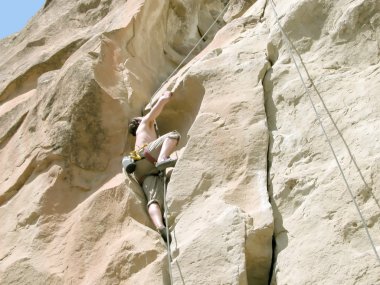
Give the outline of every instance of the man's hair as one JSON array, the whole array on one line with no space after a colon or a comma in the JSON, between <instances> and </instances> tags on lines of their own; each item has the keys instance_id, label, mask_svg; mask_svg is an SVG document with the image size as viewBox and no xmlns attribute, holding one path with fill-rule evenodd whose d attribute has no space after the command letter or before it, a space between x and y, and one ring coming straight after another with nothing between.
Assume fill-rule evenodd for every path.
<instances>
[{"instance_id":1,"label":"man's hair","mask_svg":"<svg viewBox=\"0 0 380 285\"><path fill-rule=\"evenodd\" d=\"M129 124L129 128L128 129L129 133L133 135L134 136L136 136L136 133L137 129L141 122L141 118L133 118Z\"/></svg>"}]
</instances>

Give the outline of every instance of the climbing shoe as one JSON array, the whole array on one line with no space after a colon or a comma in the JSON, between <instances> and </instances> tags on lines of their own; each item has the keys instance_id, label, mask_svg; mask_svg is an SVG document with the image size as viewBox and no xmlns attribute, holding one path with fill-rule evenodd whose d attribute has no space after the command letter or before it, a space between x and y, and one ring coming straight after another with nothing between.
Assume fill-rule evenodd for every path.
<instances>
[{"instance_id":1,"label":"climbing shoe","mask_svg":"<svg viewBox=\"0 0 380 285\"><path fill-rule=\"evenodd\" d=\"M166 244L168 239L167 236L166 227L161 227L163 228L158 228L157 230L158 232L161 236L165 242ZM170 231L169 233L169 244L170 244L172 240L171 238Z\"/></svg>"},{"instance_id":2,"label":"climbing shoe","mask_svg":"<svg viewBox=\"0 0 380 285\"><path fill-rule=\"evenodd\" d=\"M167 158L169 159L164 160L160 162L157 162L156 165L155 165L158 170L161 171L169 167L174 167L177 161L177 159Z\"/></svg>"}]
</instances>

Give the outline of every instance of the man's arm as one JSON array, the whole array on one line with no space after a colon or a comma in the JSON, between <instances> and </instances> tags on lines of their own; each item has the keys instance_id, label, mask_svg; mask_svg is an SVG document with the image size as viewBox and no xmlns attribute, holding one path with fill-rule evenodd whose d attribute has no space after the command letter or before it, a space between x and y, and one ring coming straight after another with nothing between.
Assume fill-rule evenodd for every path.
<instances>
[{"instance_id":1,"label":"man's arm","mask_svg":"<svg viewBox=\"0 0 380 285\"><path fill-rule=\"evenodd\" d=\"M143 120L147 123L153 123L160 114L162 111L164 107L169 101L171 98L173 94L173 93L169 91L165 91L158 100L157 102L152 108L148 114L144 116Z\"/></svg>"}]
</instances>

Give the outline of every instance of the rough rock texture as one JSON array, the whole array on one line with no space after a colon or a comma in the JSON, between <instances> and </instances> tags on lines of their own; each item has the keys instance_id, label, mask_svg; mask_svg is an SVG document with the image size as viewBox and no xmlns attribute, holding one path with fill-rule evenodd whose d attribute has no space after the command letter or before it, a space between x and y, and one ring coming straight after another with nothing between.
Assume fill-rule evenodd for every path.
<instances>
[{"instance_id":1,"label":"rough rock texture","mask_svg":"<svg viewBox=\"0 0 380 285\"><path fill-rule=\"evenodd\" d=\"M171 245L173 284L380 284L380 265L310 102L313 101L376 247L380 253L380 101L377 94L380 89L380 2L376 0L275 0L276 9L286 33L303 59L318 92L314 90L301 68L309 93L305 91L293 62L287 42L280 32L270 0L231 0L228 7L226 0L83 0L79 1L47 0L44 6L21 32L0 41L0 217L0 284L170 284L166 247L150 221L145 208L146 201L138 185L121 173L121 157L130 151L134 142L126 128L128 120L144 111L164 89L174 89L175 95L158 121L161 133L175 129L182 133L178 162L171 175L168 191L169 218L173 241ZM161 85L206 32L222 11L224 13L196 48L180 70L165 84Z\"/></svg>"},{"instance_id":2,"label":"rough rock texture","mask_svg":"<svg viewBox=\"0 0 380 285\"><path fill-rule=\"evenodd\" d=\"M306 93L291 61L286 43L277 28L271 29L270 38L272 68L265 78L266 107L269 129L271 134L269 184L275 220L276 261L272 284L380 284L380 263L376 259L360 218L330 150ZM377 94L380 87L379 49L380 45L380 1L293 1L291 5L282 0L277 6L284 28L302 57L322 99L318 99L318 95L311 87L309 93L328 135L349 185L367 224L371 235L380 253L380 184L377 178L379 174L380 102ZM268 25L275 26L271 10L267 8ZM357 163L356 169L349 151Z\"/></svg>"}]
</instances>

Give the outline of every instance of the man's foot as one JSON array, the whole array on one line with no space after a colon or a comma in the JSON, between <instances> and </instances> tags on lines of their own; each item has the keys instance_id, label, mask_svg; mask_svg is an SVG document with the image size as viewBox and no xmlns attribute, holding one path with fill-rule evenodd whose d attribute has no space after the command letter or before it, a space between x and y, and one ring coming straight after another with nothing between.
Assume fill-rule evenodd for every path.
<instances>
[{"instance_id":1,"label":"man's foot","mask_svg":"<svg viewBox=\"0 0 380 285\"><path fill-rule=\"evenodd\" d=\"M157 162L156 165L155 165L158 170L161 171L169 167L174 167L177 161L177 159L167 158L169 159L166 159L160 162Z\"/></svg>"},{"instance_id":2,"label":"man's foot","mask_svg":"<svg viewBox=\"0 0 380 285\"><path fill-rule=\"evenodd\" d=\"M167 234L166 227L160 227L162 228L158 228L157 231L158 231L165 242L166 244L168 239L167 237ZM170 244L172 240L171 241L171 236L169 231L169 244Z\"/></svg>"}]
</instances>

